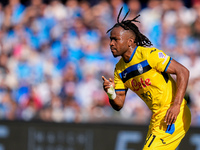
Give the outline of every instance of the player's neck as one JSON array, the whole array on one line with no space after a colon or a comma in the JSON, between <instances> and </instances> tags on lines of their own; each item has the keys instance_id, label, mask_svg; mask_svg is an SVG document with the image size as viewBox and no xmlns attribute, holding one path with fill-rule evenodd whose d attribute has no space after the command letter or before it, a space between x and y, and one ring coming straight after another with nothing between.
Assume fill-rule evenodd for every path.
<instances>
[{"instance_id":1,"label":"player's neck","mask_svg":"<svg viewBox=\"0 0 200 150\"><path fill-rule=\"evenodd\" d=\"M134 50L136 46L134 47L130 47L122 56L122 57L125 62L129 62Z\"/></svg>"}]
</instances>

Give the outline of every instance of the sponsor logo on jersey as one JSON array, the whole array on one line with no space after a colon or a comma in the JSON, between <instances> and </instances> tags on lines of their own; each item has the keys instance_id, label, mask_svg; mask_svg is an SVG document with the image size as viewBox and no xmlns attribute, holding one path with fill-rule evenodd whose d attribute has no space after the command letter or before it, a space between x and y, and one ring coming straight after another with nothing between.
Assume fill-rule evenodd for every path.
<instances>
[{"instance_id":1,"label":"sponsor logo on jersey","mask_svg":"<svg viewBox=\"0 0 200 150\"><path fill-rule=\"evenodd\" d=\"M132 87L133 87L133 91L135 91L135 92L140 90L141 89L146 88L146 87L151 85L151 82L149 78L148 78L144 80L143 80L141 77L138 81L134 79L131 81Z\"/></svg>"},{"instance_id":2,"label":"sponsor logo on jersey","mask_svg":"<svg viewBox=\"0 0 200 150\"><path fill-rule=\"evenodd\" d=\"M150 55L151 53L156 51L156 49L152 50L151 49Z\"/></svg>"},{"instance_id":3,"label":"sponsor logo on jersey","mask_svg":"<svg viewBox=\"0 0 200 150\"><path fill-rule=\"evenodd\" d=\"M127 74L127 73L126 71L123 75L123 78L126 78Z\"/></svg>"}]
</instances>

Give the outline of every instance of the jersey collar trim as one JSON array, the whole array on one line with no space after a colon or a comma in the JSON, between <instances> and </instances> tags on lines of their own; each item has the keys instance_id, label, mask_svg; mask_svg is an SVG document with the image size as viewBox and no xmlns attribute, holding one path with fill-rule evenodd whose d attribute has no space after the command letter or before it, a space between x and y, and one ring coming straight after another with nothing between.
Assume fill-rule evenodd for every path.
<instances>
[{"instance_id":1,"label":"jersey collar trim","mask_svg":"<svg viewBox=\"0 0 200 150\"><path fill-rule=\"evenodd\" d=\"M125 61L125 63L129 63L132 59L135 53L138 46L136 46L131 56L128 61Z\"/></svg>"}]
</instances>

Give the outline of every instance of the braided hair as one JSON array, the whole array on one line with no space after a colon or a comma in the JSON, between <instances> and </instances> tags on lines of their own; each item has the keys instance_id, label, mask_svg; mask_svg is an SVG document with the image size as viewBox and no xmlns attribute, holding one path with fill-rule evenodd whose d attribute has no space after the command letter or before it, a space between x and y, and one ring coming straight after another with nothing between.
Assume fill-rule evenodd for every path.
<instances>
[{"instance_id":1,"label":"braided hair","mask_svg":"<svg viewBox=\"0 0 200 150\"><path fill-rule=\"evenodd\" d=\"M124 17L121 22L119 22L119 18L123 8L123 6L120 10L120 11L117 18L117 23L110 29L106 32L106 33L110 32L113 28L121 26L124 30L130 30L134 32L136 36L135 42L137 46L141 46L148 47L152 46L152 44L150 40L144 35L140 32L137 26L133 23L131 22L140 22L137 20L136 19L141 15L137 15L136 17L131 20L125 20L125 18L126 18L130 11L130 8L129 10Z\"/></svg>"}]
</instances>

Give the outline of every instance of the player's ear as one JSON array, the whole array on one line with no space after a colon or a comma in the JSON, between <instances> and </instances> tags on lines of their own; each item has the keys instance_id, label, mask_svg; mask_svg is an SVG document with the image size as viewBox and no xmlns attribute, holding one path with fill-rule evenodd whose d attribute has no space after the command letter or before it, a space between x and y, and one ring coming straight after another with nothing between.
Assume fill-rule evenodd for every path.
<instances>
[{"instance_id":1,"label":"player's ear","mask_svg":"<svg viewBox=\"0 0 200 150\"><path fill-rule=\"evenodd\" d=\"M129 38L128 43L129 48L131 46L135 43L135 39L131 38Z\"/></svg>"}]
</instances>

